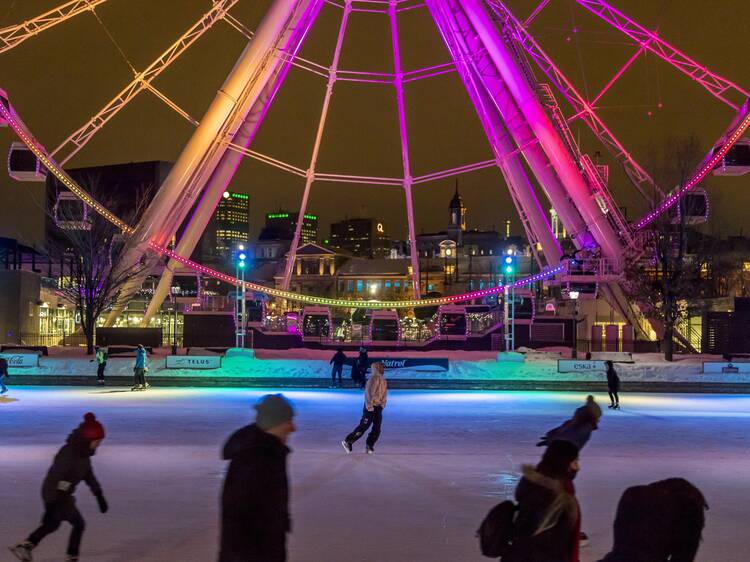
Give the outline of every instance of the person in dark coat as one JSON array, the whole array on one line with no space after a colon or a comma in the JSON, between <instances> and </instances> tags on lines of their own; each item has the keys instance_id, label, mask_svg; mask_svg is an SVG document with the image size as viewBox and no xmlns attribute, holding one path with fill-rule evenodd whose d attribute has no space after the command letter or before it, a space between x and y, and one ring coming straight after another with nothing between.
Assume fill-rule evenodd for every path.
<instances>
[{"instance_id":1,"label":"person in dark coat","mask_svg":"<svg viewBox=\"0 0 750 562\"><path fill-rule=\"evenodd\" d=\"M5 381L8 376L8 365L7 361L4 357L0 357L0 394L7 394L8 390L5 384Z\"/></svg>"},{"instance_id":2,"label":"person in dark coat","mask_svg":"<svg viewBox=\"0 0 750 562\"><path fill-rule=\"evenodd\" d=\"M338 348L336 352L330 360L329 364L332 364L331 378L332 378L331 386L332 388L336 386L336 379L338 375L338 386L341 387L342 385L342 377L343 367L346 361L346 356L341 348Z\"/></svg>"},{"instance_id":3,"label":"person in dark coat","mask_svg":"<svg viewBox=\"0 0 750 562\"><path fill-rule=\"evenodd\" d=\"M589 440L592 432L598 428L598 423L602 414L601 409L594 399L592 395L587 396L586 404L576 409L572 418L566 421L559 426L547 432L536 445L539 446L547 446L554 441L559 440L564 440L572 442L577 447L580 452Z\"/></svg>"},{"instance_id":4,"label":"person in dark coat","mask_svg":"<svg viewBox=\"0 0 750 562\"><path fill-rule=\"evenodd\" d=\"M42 484L42 497L45 509L41 525L23 542L9 549L21 561L28 562L32 560L32 551L48 535L57 530L64 521L70 523L72 527L67 549L67 562L77 562L82 535L85 528L85 521L76 506L74 494L77 485L82 481L86 483L96 498L101 513L106 513L109 509L101 488L92 470L91 458L106 435L101 423L97 421L93 413L85 413L83 422L68 437L66 443L58 452Z\"/></svg>"},{"instance_id":5,"label":"person in dark coat","mask_svg":"<svg viewBox=\"0 0 750 562\"><path fill-rule=\"evenodd\" d=\"M366 387L367 377L366 375L369 368L369 359L367 350L363 345L359 350L359 354L352 368L352 379L362 388Z\"/></svg>"},{"instance_id":6,"label":"person in dark coat","mask_svg":"<svg viewBox=\"0 0 750 562\"><path fill-rule=\"evenodd\" d=\"M570 441L553 441L545 451L541 461L535 468L528 465L523 467L523 476L517 487L515 495L519 507L515 522L515 539L509 553L503 557L503 562L579 562L578 548L581 519L573 481L579 468L578 459L578 449Z\"/></svg>"},{"instance_id":7,"label":"person in dark coat","mask_svg":"<svg viewBox=\"0 0 750 562\"><path fill-rule=\"evenodd\" d=\"M619 402L620 379L616 372L612 361L608 360L606 363L606 371L608 390L609 397L611 402L608 407L611 409L620 409Z\"/></svg>"},{"instance_id":8,"label":"person in dark coat","mask_svg":"<svg viewBox=\"0 0 750 562\"><path fill-rule=\"evenodd\" d=\"M288 486L286 460L290 450L286 445L289 435L296 430L293 421L294 411L291 403L281 394L265 395L255 406L257 413L256 422L240 429L230 436L224 447L223 458L230 461L223 488L219 562L284 562L286 558L286 538L291 529L288 501Z\"/></svg>"},{"instance_id":9,"label":"person in dark coat","mask_svg":"<svg viewBox=\"0 0 750 562\"><path fill-rule=\"evenodd\" d=\"M698 488L682 478L671 478L646 485L628 488L623 494L618 505L614 528L614 547L600 562L694 562L698 550L705 521L705 512L708 508L705 498Z\"/></svg>"}]
</instances>

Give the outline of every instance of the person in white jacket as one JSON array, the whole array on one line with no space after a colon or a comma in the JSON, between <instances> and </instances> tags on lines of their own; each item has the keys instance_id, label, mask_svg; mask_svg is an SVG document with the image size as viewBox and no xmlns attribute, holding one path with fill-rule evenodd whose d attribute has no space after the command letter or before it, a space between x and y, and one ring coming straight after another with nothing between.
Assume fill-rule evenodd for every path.
<instances>
[{"instance_id":1,"label":"person in white jacket","mask_svg":"<svg viewBox=\"0 0 750 562\"><path fill-rule=\"evenodd\" d=\"M387 401L387 385L384 375L384 366L382 362L372 364L372 374L365 386L365 402L362 417L358 426L340 443L348 454L352 452L352 445L372 426L371 430L366 440L366 452L370 454L374 453L374 446L381 434L382 413Z\"/></svg>"}]
</instances>

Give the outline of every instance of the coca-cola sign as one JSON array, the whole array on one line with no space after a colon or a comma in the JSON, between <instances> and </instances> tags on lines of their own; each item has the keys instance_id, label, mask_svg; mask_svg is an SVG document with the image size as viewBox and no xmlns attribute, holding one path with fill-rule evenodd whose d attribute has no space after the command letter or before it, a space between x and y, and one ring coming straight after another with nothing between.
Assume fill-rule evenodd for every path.
<instances>
[{"instance_id":1,"label":"coca-cola sign","mask_svg":"<svg viewBox=\"0 0 750 562\"><path fill-rule=\"evenodd\" d=\"M9 368L22 368L39 367L39 358L37 354L22 353L0 353L0 357L6 359Z\"/></svg>"}]
</instances>

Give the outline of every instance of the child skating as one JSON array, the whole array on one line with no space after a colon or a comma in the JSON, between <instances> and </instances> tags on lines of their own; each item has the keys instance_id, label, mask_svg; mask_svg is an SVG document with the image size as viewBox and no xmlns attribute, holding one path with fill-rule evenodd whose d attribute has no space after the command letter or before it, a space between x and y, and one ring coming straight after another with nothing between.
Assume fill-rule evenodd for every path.
<instances>
[{"instance_id":1,"label":"child skating","mask_svg":"<svg viewBox=\"0 0 750 562\"><path fill-rule=\"evenodd\" d=\"M352 445L372 426L366 441L366 452L370 454L374 453L374 446L381 434L382 413L387 401L387 385L384 375L384 364L379 362L372 365L372 374L365 386L365 402L361 419L359 425L340 443L349 455L352 451Z\"/></svg>"},{"instance_id":2,"label":"child skating","mask_svg":"<svg viewBox=\"0 0 750 562\"><path fill-rule=\"evenodd\" d=\"M32 552L45 537L58 529L63 521L70 523L72 528L68 543L66 562L78 562L80 544L85 525L84 519L76 506L74 494L77 485L82 481L86 483L96 498L101 513L107 513L108 505L103 495L101 487L94 474L90 460L105 437L105 432L101 423L97 421L93 413L86 413L83 421L68 437L66 443L58 452L43 482L42 489L42 497L44 504L44 513L41 525L24 541L9 549L22 562L32 562Z\"/></svg>"}]
</instances>

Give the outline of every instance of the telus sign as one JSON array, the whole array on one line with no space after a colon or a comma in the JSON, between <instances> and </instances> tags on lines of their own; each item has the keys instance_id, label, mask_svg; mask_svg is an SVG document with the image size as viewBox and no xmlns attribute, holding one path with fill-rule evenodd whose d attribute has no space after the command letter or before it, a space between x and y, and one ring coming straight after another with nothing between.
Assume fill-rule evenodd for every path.
<instances>
[{"instance_id":1,"label":"telus sign","mask_svg":"<svg viewBox=\"0 0 750 562\"><path fill-rule=\"evenodd\" d=\"M169 355L166 359L166 369L217 369L221 367L221 356L183 356Z\"/></svg>"}]
</instances>

